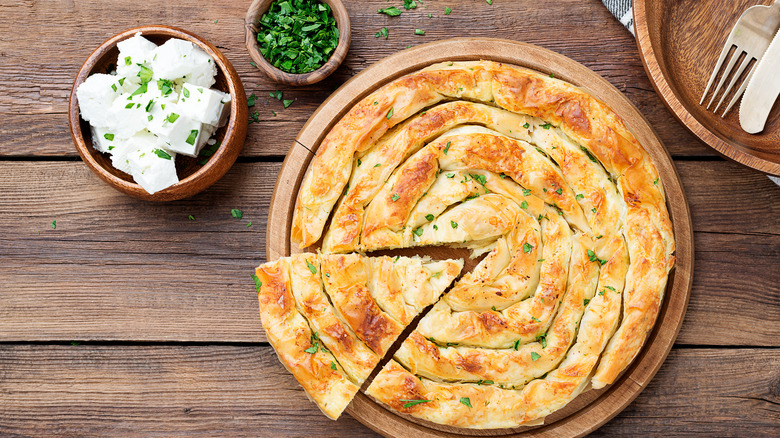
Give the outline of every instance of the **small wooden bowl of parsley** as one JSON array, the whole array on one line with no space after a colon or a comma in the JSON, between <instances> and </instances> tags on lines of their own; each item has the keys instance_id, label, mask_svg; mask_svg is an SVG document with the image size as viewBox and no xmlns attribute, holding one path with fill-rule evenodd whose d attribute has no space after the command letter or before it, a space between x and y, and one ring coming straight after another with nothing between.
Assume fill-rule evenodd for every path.
<instances>
[{"instance_id":1,"label":"small wooden bowl of parsley","mask_svg":"<svg viewBox=\"0 0 780 438\"><path fill-rule=\"evenodd\" d=\"M257 67L264 71L268 77L278 83L296 86L312 84L322 80L335 71L344 59L348 50L351 36L349 16L343 3L338 0L254 0L249 9L245 19L246 37L246 46Z\"/></svg>"}]
</instances>

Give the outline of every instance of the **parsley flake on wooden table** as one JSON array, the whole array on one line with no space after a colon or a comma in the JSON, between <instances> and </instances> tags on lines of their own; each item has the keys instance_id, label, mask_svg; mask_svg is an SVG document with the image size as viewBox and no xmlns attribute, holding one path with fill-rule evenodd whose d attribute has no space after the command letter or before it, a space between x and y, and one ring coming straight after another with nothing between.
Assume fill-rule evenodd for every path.
<instances>
[{"instance_id":1,"label":"parsley flake on wooden table","mask_svg":"<svg viewBox=\"0 0 780 438\"><path fill-rule=\"evenodd\" d=\"M323 66L338 45L339 33L331 8L327 4L312 0L278 0L273 2L268 10L259 20L257 38L261 54L275 67L289 73L298 74L307 73L318 69Z\"/></svg>"}]
</instances>

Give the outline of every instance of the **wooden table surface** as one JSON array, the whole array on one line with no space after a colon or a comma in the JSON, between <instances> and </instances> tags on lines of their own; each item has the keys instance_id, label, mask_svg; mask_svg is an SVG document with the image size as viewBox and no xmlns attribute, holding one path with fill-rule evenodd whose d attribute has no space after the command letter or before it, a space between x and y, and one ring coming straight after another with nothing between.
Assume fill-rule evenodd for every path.
<instances>
[{"instance_id":1,"label":"wooden table surface","mask_svg":"<svg viewBox=\"0 0 780 438\"><path fill-rule=\"evenodd\" d=\"M687 316L674 349L648 388L622 413L594 435L634 435L777 436L780 426L780 189L761 174L720 158L675 121L653 90L641 64L633 37L596 0L522 1L427 0L417 9L392 18L376 14L376 10L402 1L346 1L352 21L352 45L346 61L334 76L319 84L299 89L276 86L252 66L244 46L243 20L249 0L180 0L145 4L134 0L0 0L0 337L0 435L61 435L374 436L372 432L347 415L335 422L323 417L277 360L260 326L251 271L265 259L265 223L273 186L284 155L308 116L340 84L373 62L408 46L456 36L502 37L536 44L574 58L608 79L643 112L673 156L693 213L696 254L693 289ZM242 156L222 181L193 199L164 204L136 201L106 186L80 162L67 130L68 93L81 62L104 40L123 29L144 24L168 24L190 30L217 44L241 74L247 92L258 94L259 123L251 124ZM296 99L288 109L266 95L281 89L286 99ZM389 30L389 39L373 37L385 25ZM230 216L233 207L244 211L241 221ZM425 36L414 35L414 28L424 29Z\"/></svg>"}]
</instances>

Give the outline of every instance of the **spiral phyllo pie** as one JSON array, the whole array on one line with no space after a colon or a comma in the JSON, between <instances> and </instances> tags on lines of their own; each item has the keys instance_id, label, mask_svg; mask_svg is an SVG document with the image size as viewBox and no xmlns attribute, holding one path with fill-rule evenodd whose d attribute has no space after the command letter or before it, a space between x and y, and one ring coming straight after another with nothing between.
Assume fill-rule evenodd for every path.
<instances>
[{"instance_id":1,"label":"spiral phyllo pie","mask_svg":"<svg viewBox=\"0 0 780 438\"><path fill-rule=\"evenodd\" d=\"M387 249L438 246L467 248L482 259L438 300L439 289L407 310L406 319L397 316L385 327L386 339L364 339L355 327L350 328L373 355L357 364L339 360L333 372L352 384L367 376L406 324L428 303L434 303L368 387L367 394L396 410L436 423L471 428L504 428L537 422L578 396L589 384L596 389L612 383L637 355L657 319L670 269L674 266L674 238L659 175L649 156L610 107L569 83L521 68L488 61L440 63L398 79L363 99L333 127L320 145L299 191L291 237L304 248L320 242L322 263L331 258L370 260L366 265L372 276L395 275L403 289L417 287L384 258L368 259L354 254ZM337 308L363 302L368 293L330 284L326 275L323 289ZM310 373L303 377L328 383L322 390L346 399L358 390ZM373 314L370 307L339 310L333 318L346 322ZM391 306L376 298L373 303L387 312ZM316 319L301 310L311 325Z\"/></svg>"}]
</instances>

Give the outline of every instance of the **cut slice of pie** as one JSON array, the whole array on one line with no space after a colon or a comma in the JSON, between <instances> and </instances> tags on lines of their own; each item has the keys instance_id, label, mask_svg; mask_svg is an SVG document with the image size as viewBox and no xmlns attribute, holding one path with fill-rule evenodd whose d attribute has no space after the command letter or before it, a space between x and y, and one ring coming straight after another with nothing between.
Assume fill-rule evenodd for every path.
<instances>
[{"instance_id":1,"label":"cut slice of pie","mask_svg":"<svg viewBox=\"0 0 780 438\"><path fill-rule=\"evenodd\" d=\"M419 257L370 257L354 254L347 255L303 253L261 265L256 270L261 321L270 342L282 363L295 377L309 396L329 418L338 418L389 348L412 320L426 307L437 301L444 291L458 275L463 266L463 260L434 261Z\"/></svg>"}]
</instances>

